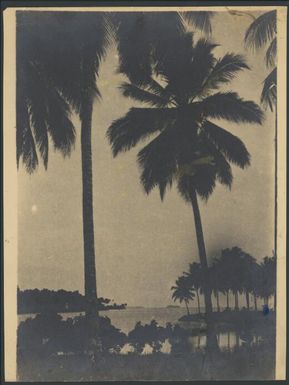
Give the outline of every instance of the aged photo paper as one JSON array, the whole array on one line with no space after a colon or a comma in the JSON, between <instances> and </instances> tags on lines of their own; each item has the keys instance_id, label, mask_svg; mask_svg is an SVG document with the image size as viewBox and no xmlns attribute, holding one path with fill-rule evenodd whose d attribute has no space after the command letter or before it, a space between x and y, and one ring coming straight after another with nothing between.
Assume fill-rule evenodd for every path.
<instances>
[{"instance_id":1,"label":"aged photo paper","mask_svg":"<svg viewBox=\"0 0 289 385\"><path fill-rule=\"evenodd\" d=\"M208 7L137 7L9 8L4 11L4 262L4 335L5 381L148 381L237 380L283 380L286 374L286 88L287 7L279 6L232 7L228 6Z\"/></svg>"}]
</instances>

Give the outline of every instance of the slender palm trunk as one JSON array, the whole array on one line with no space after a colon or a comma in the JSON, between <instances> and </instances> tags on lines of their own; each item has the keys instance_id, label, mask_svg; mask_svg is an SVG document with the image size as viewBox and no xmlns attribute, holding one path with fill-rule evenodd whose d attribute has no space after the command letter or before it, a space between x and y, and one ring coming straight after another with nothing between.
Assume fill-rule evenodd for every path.
<instances>
[{"instance_id":1,"label":"slender palm trunk","mask_svg":"<svg viewBox=\"0 0 289 385\"><path fill-rule=\"evenodd\" d=\"M200 301L198 289L196 289L197 300L198 306L198 313L201 314L200 305Z\"/></svg>"},{"instance_id":2,"label":"slender palm trunk","mask_svg":"<svg viewBox=\"0 0 289 385\"><path fill-rule=\"evenodd\" d=\"M276 290L274 293L274 306L273 304L274 308L275 313L276 311Z\"/></svg>"},{"instance_id":3,"label":"slender palm trunk","mask_svg":"<svg viewBox=\"0 0 289 385\"><path fill-rule=\"evenodd\" d=\"M208 267L207 258L204 240L202 225L198 203L197 199L197 195L195 189L191 193L191 201L194 215L196 235L199 252L199 256L202 270L204 278L204 284L203 284L205 304L206 319L207 325L207 346L209 350L217 350L218 346L212 318L212 307L211 290L208 284Z\"/></svg>"},{"instance_id":4,"label":"slender palm trunk","mask_svg":"<svg viewBox=\"0 0 289 385\"><path fill-rule=\"evenodd\" d=\"M249 293L247 290L245 294L246 294L246 299L247 309L250 310L250 302Z\"/></svg>"},{"instance_id":5,"label":"slender palm trunk","mask_svg":"<svg viewBox=\"0 0 289 385\"><path fill-rule=\"evenodd\" d=\"M86 309L85 310L86 318L96 323L98 320L97 302L96 279L95 254L94 241L93 201L92 161L91 138L92 108L92 100L84 104L81 119L81 144L82 166L82 177L83 191L82 195L83 215L83 231L84 253L85 286Z\"/></svg>"},{"instance_id":6,"label":"slender palm trunk","mask_svg":"<svg viewBox=\"0 0 289 385\"><path fill-rule=\"evenodd\" d=\"M187 314L189 317L190 314L188 306L188 302L186 301L185 300L185 305L187 310Z\"/></svg>"},{"instance_id":7,"label":"slender palm trunk","mask_svg":"<svg viewBox=\"0 0 289 385\"><path fill-rule=\"evenodd\" d=\"M240 346L240 338L238 330L236 333L236 347L239 348Z\"/></svg>"},{"instance_id":8,"label":"slender palm trunk","mask_svg":"<svg viewBox=\"0 0 289 385\"><path fill-rule=\"evenodd\" d=\"M227 307L228 310L230 308L229 295L229 289L226 293Z\"/></svg>"},{"instance_id":9,"label":"slender palm trunk","mask_svg":"<svg viewBox=\"0 0 289 385\"><path fill-rule=\"evenodd\" d=\"M259 310L258 309L257 304L257 297L255 293L254 295L254 303L255 311Z\"/></svg>"},{"instance_id":10,"label":"slender palm trunk","mask_svg":"<svg viewBox=\"0 0 289 385\"><path fill-rule=\"evenodd\" d=\"M217 305L217 311L220 312L219 298L219 294L217 290L215 293L215 294Z\"/></svg>"},{"instance_id":11,"label":"slender palm trunk","mask_svg":"<svg viewBox=\"0 0 289 385\"><path fill-rule=\"evenodd\" d=\"M235 310L239 310L239 303L238 298L238 294L237 290L234 294L235 298Z\"/></svg>"}]
</instances>

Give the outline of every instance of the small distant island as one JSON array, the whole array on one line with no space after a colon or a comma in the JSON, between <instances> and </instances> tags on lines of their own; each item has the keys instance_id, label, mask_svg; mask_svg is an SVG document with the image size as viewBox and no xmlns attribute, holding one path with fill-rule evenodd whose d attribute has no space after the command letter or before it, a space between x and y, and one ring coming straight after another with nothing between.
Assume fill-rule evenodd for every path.
<instances>
[{"instance_id":1,"label":"small distant island","mask_svg":"<svg viewBox=\"0 0 289 385\"><path fill-rule=\"evenodd\" d=\"M17 292L17 314L52 313L81 312L85 310L85 297L77 291L56 290L58 291L46 289L39 290L39 289L20 290L18 287ZM126 309L127 304L117 304L107 298L99 297L97 307L98 311L105 310L113 310Z\"/></svg>"},{"instance_id":2,"label":"small distant island","mask_svg":"<svg viewBox=\"0 0 289 385\"><path fill-rule=\"evenodd\" d=\"M180 306L176 305L169 305L165 307L169 309L176 308L180 308Z\"/></svg>"}]
</instances>

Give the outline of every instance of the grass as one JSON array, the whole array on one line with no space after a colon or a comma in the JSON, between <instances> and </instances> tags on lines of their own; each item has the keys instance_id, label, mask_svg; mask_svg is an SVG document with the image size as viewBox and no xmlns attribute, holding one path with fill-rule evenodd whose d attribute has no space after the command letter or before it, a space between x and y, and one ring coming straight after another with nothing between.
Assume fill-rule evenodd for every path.
<instances>
[{"instance_id":1,"label":"grass","mask_svg":"<svg viewBox=\"0 0 289 385\"><path fill-rule=\"evenodd\" d=\"M269 380L274 378L274 353L260 346L254 349L240 348L232 352L227 351L219 352L214 357L211 365L206 354L201 351L195 354L177 355L168 355L160 353L144 356L133 354L123 355L105 354L98 358L95 363L85 355L69 356L52 356L46 359L20 360L18 368L18 379L22 381L113 381L147 380L164 381L174 380L179 381L208 379L225 380L243 380L247 379L256 380Z\"/></svg>"}]
</instances>

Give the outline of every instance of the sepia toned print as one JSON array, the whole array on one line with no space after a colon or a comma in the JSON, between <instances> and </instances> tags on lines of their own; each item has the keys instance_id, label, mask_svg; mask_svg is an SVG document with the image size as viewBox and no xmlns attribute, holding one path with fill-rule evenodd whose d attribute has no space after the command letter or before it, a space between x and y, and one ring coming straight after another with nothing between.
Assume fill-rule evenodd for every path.
<instances>
[{"instance_id":1,"label":"sepia toned print","mask_svg":"<svg viewBox=\"0 0 289 385\"><path fill-rule=\"evenodd\" d=\"M142 381L241 380L246 379L259 380L282 379L285 375L285 157L285 81L286 8L278 7L217 7L208 9L180 8L19 9L9 11L4 19L5 30L15 45L14 50L5 48L4 71L6 99L4 136L5 152L5 277L12 276L11 283L5 283L5 304L6 330L6 379L22 381ZM15 63L14 75L6 69L9 63ZM13 195L13 181L17 187Z\"/></svg>"}]
</instances>

